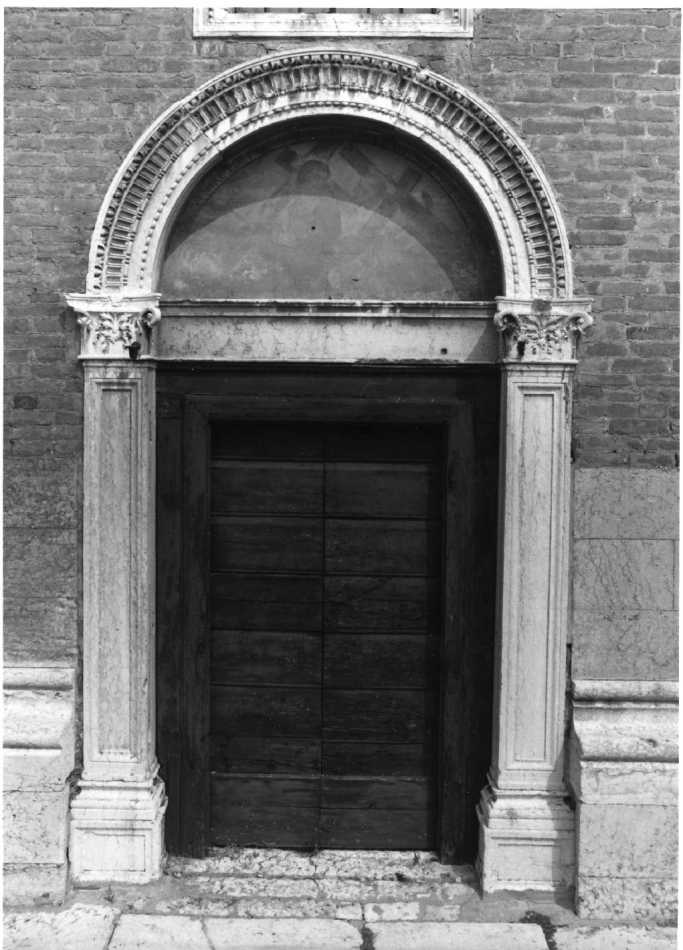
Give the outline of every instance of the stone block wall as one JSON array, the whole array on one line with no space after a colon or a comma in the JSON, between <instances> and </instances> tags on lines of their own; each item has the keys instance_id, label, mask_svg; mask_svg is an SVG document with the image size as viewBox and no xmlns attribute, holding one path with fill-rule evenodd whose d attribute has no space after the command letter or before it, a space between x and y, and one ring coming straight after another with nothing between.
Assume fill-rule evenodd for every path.
<instances>
[{"instance_id":1,"label":"stone block wall","mask_svg":"<svg viewBox=\"0 0 683 950\"><path fill-rule=\"evenodd\" d=\"M678 690L677 609L678 579L678 472L654 469L596 468L576 470L574 482L573 565L573 709L569 777L577 808L577 906L580 913L593 916L639 917L672 920L676 913L677 865Z\"/></svg>"},{"instance_id":2,"label":"stone block wall","mask_svg":"<svg viewBox=\"0 0 683 950\"><path fill-rule=\"evenodd\" d=\"M575 269L575 293L593 297L594 327L582 346L574 405L574 511L573 674L577 680L668 681L675 677L676 520L671 499L677 481L678 159L680 13L676 10L495 9L476 12L473 40L417 39L329 41L330 45L368 48L408 56L470 88L491 104L520 133L552 183L569 230ZM140 134L168 106L217 73L255 57L301 47L302 40L244 41L193 38L190 8L18 9L5 10L5 501L5 661L12 668L75 670L74 690L68 692L78 734L81 585L82 374L77 360L78 334L73 315L64 309L61 291L83 291L90 238L101 201L119 164ZM29 855L17 839L15 855Z\"/></svg>"},{"instance_id":3,"label":"stone block wall","mask_svg":"<svg viewBox=\"0 0 683 950\"><path fill-rule=\"evenodd\" d=\"M573 632L573 655L572 674L576 679L599 680L676 680L678 668L677 631L678 554L678 471L672 470L617 468L590 468L575 470L573 496L573 599L570 628Z\"/></svg>"},{"instance_id":4,"label":"stone block wall","mask_svg":"<svg viewBox=\"0 0 683 950\"><path fill-rule=\"evenodd\" d=\"M74 724L73 671L65 668L35 667L5 669L4 682L3 785L4 897L7 902L36 899L44 903L58 901L63 896L67 872L66 845L70 788L69 779L74 767Z\"/></svg>"}]
</instances>

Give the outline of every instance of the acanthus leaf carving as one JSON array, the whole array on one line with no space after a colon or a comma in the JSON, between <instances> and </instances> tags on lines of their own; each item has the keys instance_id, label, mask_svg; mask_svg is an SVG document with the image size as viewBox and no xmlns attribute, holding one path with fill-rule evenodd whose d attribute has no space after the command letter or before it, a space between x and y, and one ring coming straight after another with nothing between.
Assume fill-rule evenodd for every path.
<instances>
[{"instance_id":1,"label":"acanthus leaf carving","mask_svg":"<svg viewBox=\"0 0 683 950\"><path fill-rule=\"evenodd\" d=\"M528 300L498 297L494 325L500 334L501 346L501 357L504 362L531 363L572 363L576 361L577 347L580 338L594 322L590 310L590 300L586 298L554 299L541 298Z\"/></svg>"},{"instance_id":2,"label":"acanthus leaf carving","mask_svg":"<svg viewBox=\"0 0 683 950\"><path fill-rule=\"evenodd\" d=\"M66 294L65 301L78 314L77 321L82 329L81 357L116 359L126 358L135 359L143 355L149 355L150 330L162 319L158 305L159 293L135 297L118 297L88 294Z\"/></svg>"}]
</instances>

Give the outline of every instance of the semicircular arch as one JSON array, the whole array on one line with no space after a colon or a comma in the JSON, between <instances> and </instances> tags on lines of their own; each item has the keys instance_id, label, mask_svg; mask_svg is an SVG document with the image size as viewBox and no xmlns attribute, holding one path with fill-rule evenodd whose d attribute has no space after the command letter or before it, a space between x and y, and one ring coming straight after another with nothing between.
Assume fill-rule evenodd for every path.
<instances>
[{"instance_id":1,"label":"semicircular arch","mask_svg":"<svg viewBox=\"0 0 683 950\"><path fill-rule=\"evenodd\" d=\"M415 136L452 165L471 187L491 222L500 249L506 296L569 298L573 293L569 246L557 202L539 166L519 137L491 107L460 85L406 59L362 51L310 49L255 60L222 73L168 109L139 139L120 167L102 203L92 240L87 281L88 293L143 294L156 291L166 239L176 214L196 182L228 149L252 133L275 124L309 117L356 116Z\"/></svg>"}]
</instances>

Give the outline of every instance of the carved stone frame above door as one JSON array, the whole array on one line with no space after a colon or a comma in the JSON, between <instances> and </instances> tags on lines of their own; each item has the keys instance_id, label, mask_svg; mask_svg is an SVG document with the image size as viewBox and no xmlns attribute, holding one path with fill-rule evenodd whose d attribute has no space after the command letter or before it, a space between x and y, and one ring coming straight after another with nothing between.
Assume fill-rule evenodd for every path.
<instances>
[{"instance_id":1,"label":"carved stone frame above door","mask_svg":"<svg viewBox=\"0 0 683 950\"><path fill-rule=\"evenodd\" d=\"M564 698L569 536L569 449L572 383L578 338L591 323L589 300L574 298L568 242L557 203L539 166L504 120L468 90L405 59L363 51L313 49L257 60L217 76L168 110L142 136L121 165L104 200L93 235L85 294L67 294L67 302L81 317L85 381L84 534L84 767L72 807L70 856L76 881L147 881L161 874L165 796L154 751L155 370L158 360L205 359L233 362L408 362L464 364L501 362L502 390L494 734L489 781L481 798L479 863L484 888L550 888L573 883L574 823L563 778ZM159 310L158 276L168 233L191 189L223 152L253 132L278 123L313 117L354 116L415 136L468 182L493 226L503 264L505 295L487 304L383 301L233 301Z\"/></svg>"}]
</instances>

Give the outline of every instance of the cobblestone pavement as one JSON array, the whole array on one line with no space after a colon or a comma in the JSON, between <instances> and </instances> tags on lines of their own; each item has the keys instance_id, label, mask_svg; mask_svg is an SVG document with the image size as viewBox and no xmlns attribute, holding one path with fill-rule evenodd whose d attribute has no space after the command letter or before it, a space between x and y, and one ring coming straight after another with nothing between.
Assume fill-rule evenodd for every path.
<instances>
[{"instance_id":1,"label":"cobblestone pavement","mask_svg":"<svg viewBox=\"0 0 683 950\"><path fill-rule=\"evenodd\" d=\"M396 852L323 852L309 855L274 850L240 849L197 860L169 858L163 878L149 885L121 885L74 889L59 908L8 909L4 918L4 950L215 950L411 950L619 950L663 950L677 946L674 927L580 920L572 912L570 901L539 893L479 895L473 868L441 865L432 854Z\"/></svg>"}]
</instances>

